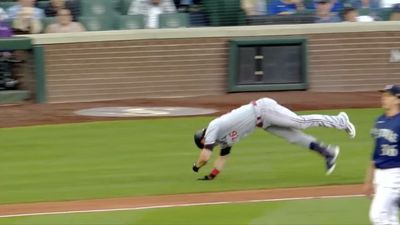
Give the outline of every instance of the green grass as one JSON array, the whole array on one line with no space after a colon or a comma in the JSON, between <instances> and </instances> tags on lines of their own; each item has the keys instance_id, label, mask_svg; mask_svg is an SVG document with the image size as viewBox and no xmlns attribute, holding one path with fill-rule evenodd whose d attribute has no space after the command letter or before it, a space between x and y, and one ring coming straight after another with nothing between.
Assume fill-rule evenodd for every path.
<instances>
[{"instance_id":1,"label":"green grass","mask_svg":"<svg viewBox=\"0 0 400 225\"><path fill-rule=\"evenodd\" d=\"M0 224L5 224L10 225L17 224L42 225L49 224L53 225L70 224L89 224L97 225L102 224L125 225L204 225L208 224L217 225L312 225L365 225L370 224L368 221L368 213L369 201L365 198L340 198L338 199L322 199L253 203L247 203L220 205L196 206L128 211L93 213L82 213L59 215L35 216L8 218L0 218Z\"/></svg>"},{"instance_id":2,"label":"green grass","mask_svg":"<svg viewBox=\"0 0 400 225\"><path fill-rule=\"evenodd\" d=\"M310 129L305 131L328 143L338 144L343 148L338 163L337 170L332 176L325 176L323 160L314 153L290 144L260 130L235 145L226 168L214 182L202 182L195 179L211 171L212 162L197 175L191 171L192 164L197 159L198 153L192 141L194 131L208 124L212 117L178 118L103 122L12 128L0 128L0 204L26 202L53 201L167 194L284 187L358 183L362 181L372 147L372 141L369 135L369 131L376 116L381 113L379 109L352 109L347 111L358 128L358 135L355 140L349 139L345 132L332 129L320 128ZM318 112L337 114L338 110Z\"/></svg>"}]
</instances>

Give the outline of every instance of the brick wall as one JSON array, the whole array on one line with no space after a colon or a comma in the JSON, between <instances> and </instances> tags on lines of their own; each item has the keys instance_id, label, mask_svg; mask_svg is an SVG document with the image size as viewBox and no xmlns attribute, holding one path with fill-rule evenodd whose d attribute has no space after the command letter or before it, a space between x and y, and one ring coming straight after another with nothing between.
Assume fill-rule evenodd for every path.
<instances>
[{"instance_id":1,"label":"brick wall","mask_svg":"<svg viewBox=\"0 0 400 225\"><path fill-rule=\"evenodd\" d=\"M103 42L49 45L45 47L45 65L47 77L48 97L49 102L88 101L111 99L155 97L171 97L220 94L224 92L226 84L227 52L227 47L225 39L217 38L206 39L196 38L194 39L180 39L133 41Z\"/></svg>"},{"instance_id":2,"label":"brick wall","mask_svg":"<svg viewBox=\"0 0 400 225\"><path fill-rule=\"evenodd\" d=\"M391 83L400 83L400 62L396 63L389 62L390 58L390 51L393 49L400 49L400 32L369 32L365 33L346 33L309 35L309 78L311 91L364 91L380 89L386 84Z\"/></svg>"},{"instance_id":3,"label":"brick wall","mask_svg":"<svg viewBox=\"0 0 400 225\"><path fill-rule=\"evenodd\" d=\"M176 38L166 39L113 41L45 44L45 64L49 102L91 101L130 98L194 96L199 95L216 95L225 93L227 80L228 47L227 42L230 38L226 37L211 37L205 38L196 37L192 38ZM310 91L353 91L376 90L388 83L400 83L400 63L389 63L391 49L400 49L400 31L388 31L386 32L373 32L310 34L300 35L308 38L309 55L309 75Z\"/></svg>"}]
</instances>

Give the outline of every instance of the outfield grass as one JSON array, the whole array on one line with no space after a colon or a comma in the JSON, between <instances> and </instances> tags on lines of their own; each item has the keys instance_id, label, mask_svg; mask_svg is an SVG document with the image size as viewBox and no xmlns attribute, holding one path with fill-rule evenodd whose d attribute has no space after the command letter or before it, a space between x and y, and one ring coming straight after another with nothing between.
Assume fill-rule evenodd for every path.
<instances>
[{"instance_id":1,"label":"outfield grass","mask_svg":"<svg viewBox=\"0 0 400 225\"><path fill-rule=\"evenodd\" d=\"M24 225L50 225L74 224L97 225L102 224L125 225L218 225L331 225L368 225L368 213L369 201L365 198L343 198L339 199L322 199L270 202L256 203L247 203L220 205L196 206L128 211L93 213L82 213L58 215L34 216L7 218L0 218L0 224L4 224L11 225L15 224Z\"/></svg>"},{"instance_id":2,"label":"outfield grass","mask_svg":"<svg viewBox=\"0 0 400 225\"><path fill-rule=\"evenodd\" d=\"M349 139L345 132L332 129L320 128L310 129L306 132L312 134L328 143L340 144L342 151L335 174L325 177L324 163L320 157L309 151L287 143L260 130L256 131L253 135L244 139L233 148L231 158L226 168L216 180L211 182L197 182L196 178L208 173L212 164L201 170L199 175L191 171L192 164L197 159L198 153L192 141L194 131L206 125L212 118L206 117L120 121L8 128L0 129L0 204L23 202L53 201L167 194L267 188L356 183L362 182L372 146L369 131L375 117L382 112L377 109L352 109L347 111L359 130L356 140ZM338 114L338 110L316 112Z\"/></svg>"}]
</instances>

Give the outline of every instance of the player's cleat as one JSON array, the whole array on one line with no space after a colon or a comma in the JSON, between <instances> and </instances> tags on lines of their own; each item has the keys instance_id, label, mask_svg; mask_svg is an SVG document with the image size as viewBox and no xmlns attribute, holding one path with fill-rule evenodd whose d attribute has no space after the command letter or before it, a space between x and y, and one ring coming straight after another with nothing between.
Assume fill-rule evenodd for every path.
<instances>
[{"instance_id":1,"label":"player's cleat","mask_svg":"<svg viewBox=\"0 0 400 225\"><path fill-rule=\"evenodd\" d=\"M330 153L329 156L325 156L326 162L326 175L330 175L335 169L336 165L336 161L338 156L340 152L340 150L339 146L332 145L328 145L327 147L327 151Z\"/></svg>"},{"instance_id":2,"label":"player's cleat","mask_svg":"<svg viewBox=\"0 0 400 225\"><path fill-rule=\"evenodd\" d=\"M351 138L355 138L356 134L356 130L355 126L351 123L349 118L346 112L340 112L338 115L338 116L343 118L345 122L346 126L345 130L348 134L350 137Z\"/></svg>"}]
</instances>

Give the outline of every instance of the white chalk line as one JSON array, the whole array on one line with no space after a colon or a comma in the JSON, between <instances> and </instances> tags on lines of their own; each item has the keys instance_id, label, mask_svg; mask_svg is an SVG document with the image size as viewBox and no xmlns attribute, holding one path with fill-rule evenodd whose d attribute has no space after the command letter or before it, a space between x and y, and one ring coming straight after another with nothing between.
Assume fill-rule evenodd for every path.
<instances>
[{"instance_id":1,"label":"white chalk line","mask_svg":"<svg viewBox=\"0 0 400 225\"><path fill-rule=\"evenodd\" d=\"M127 211L131 211L151 209L169 208L178 207L202 206L207 205L222 205L226 204L249 203L269 202L286 201L304 200L321 199L347 198L361 197L366 195L341 195L329 196L307 197L280 198L270 199L249 200L237 201L229 201L213 202L193 203L171 204L162 205L154 206L136 207L118 208L102 209L86 210L76 210L68 211L50 212L28 213L16 214L4 215L0 215L0 218L4 218L21 217L30 216L53 215L73 214L78 213L89 213L104 212Z\"/></svg>"}]
</instances>

